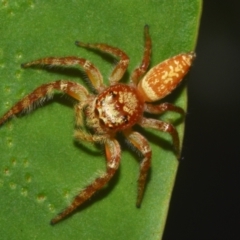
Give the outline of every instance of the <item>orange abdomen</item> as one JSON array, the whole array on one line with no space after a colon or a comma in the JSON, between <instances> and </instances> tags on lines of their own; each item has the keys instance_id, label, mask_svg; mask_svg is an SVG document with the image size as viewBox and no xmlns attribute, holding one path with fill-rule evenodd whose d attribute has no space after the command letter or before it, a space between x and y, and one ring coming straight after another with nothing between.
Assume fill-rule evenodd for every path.
<instances>
[{"instance_id":1,"label":"orange abdomen","mask_svg":"<svg viewBox=\"0 0 240 240\"><path fill-rule=\"evenodd\" d=\"M149 71L140 81L137 87L140 93L146 102L151 102L159 100L163 98L171 92L180 83L183 78L187 73L191 65L193 60L195 57L195 53L192 52L184 54L180 54L164 61L151 69Z\"/></svg>"}]
</instances>

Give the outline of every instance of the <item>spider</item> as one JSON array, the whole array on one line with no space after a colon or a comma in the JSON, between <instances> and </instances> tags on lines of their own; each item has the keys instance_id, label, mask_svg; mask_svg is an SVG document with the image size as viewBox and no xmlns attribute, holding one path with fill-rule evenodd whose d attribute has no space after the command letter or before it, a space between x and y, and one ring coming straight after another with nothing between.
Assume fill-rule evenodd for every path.
<instances>
[{"instance_id":1,"label":"spider","mask_svg":"<svg viewBox=\"0 0 240 240\"><path fill-rule=\"evenodd\" d=\"M179 54L160 63L147 72L150 61L152 44L150 36L148 24L144 28L144 53L140 64L131 74L129 84L119 83L125 72L128 66L129 58L125 52L118 48L110 46L106 44L87 44L77 41L74 43L78 46L93 49L97 49L112 55L120 59L114 68L109 78L109 87L103 83L103 78L99 70L89 61L83 58L75 57L48 57L22 64L21 66L25 68L37 65L59 66L80 65L86 73L95 91L91 95L87 89L78 83L66 80L60 80L41 85L14 105L13 107L0 118L0 125L4 124L8 119L18 114L34 105L34 103L47 99L57 90L67 94L77 100L75 107L76 125L75 136L76 140L102 144L105 148L106 162L106 171L80 192L73 200L71 204L51 220L51 224L55 224L70 214L94 194L108 183L119 167L121 151L120 145L116 138L116 134L121 131L130 144L140 152L143 158L140 164L140 171L138 179L138 186L136 207L140 207L146 182L148 171L151 165L152 152L147 139L138 132L133 130L132 127L137 124L145 128L152 128L167 133L171 135L176 155L178 158L180 153L179 140L178 133L172 124L152 118L148 118L144 117L144 112L155 114L160 114L167 111L173 111L183 115L185 110L169 103L154 103L172 92L187 73L196 55L192 52ZM89 131L84 128L86 125Z\"/></svg>"}]
</instances>

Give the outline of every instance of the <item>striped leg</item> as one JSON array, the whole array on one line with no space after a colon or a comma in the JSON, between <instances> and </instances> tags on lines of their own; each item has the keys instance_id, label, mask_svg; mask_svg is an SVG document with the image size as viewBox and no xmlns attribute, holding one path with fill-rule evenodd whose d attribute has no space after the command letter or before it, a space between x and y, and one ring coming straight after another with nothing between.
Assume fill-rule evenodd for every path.
<instances>
[{"instance_id":1,"label":"striped leg","mask_svg":"<svg viewBox=\"0 0 240 240\"><path fill-rule=\"evenodd\" d=\"M170 134L172 138L173 144L177 158L181 157L180 156L180 148L179 137L178 133L176 129L172 124L165 122L164 122L160 120L147 118L142 118L140 122L138 124L143 127L156 129Z\"/></svg>"},{"instance_id":2,"label":"striped leg","mask_svg":"<svg viewBox=\"0 0 240 240\"><path fill-rule=\"evenodd\" d=\"M180 107L178 107L172 104L168 103L154 104L145 103L145 107L144 111L150 113L157 114L161 114L167 111L177 112L178 113L182 115L186 114L185 113L184 110Z\"/></svg>"},{"instance_id":3,"label":"striped leg","mask_svg":"<svg viewBox=\"0 0 240 240\"><path fill-rule=\"evenodd\" d=\"M70 206L69 205L66 209L51 220L51 224L54 225L73 212L81 205L85 202L95 193L106 185L113 176L118 168L119 167L120 159L120 148L119 144L117 140L111 139L113 140L106 140L105 143L105 148L107 164L107 168L105 173L97 178L89 185L78 194L74 199Z\"/></svg>"},{"instance_id":4,"label":"striped leg","mask_svg":"<svg viewBox=\"0 0 240 240\"><path fill-rule=\"evenodd\" d=\"M152 44L151 39L149 33L149 26L147 25L145 25L144 30L144 36L145 40L144 53L141 64L133 71L130 77L130 81L136 85L137 85L138 82L142 75L146 72L150 62L151 52Z\"/></svg>"},{"instance_id":5,"label":"striped leg","mask_svg":"<svg viewBox=\"0 0 240 240\"><path fill-rule=\"evenodd\" d=\"M99 70L89 61L85 59L72 56L73 57L49 57L36 60L26 63L25 63L21 65L24 69L25 68L37 65L41 65L58 66L64 66L79 65L83 68L92 84L95 89L99 91L103 86L103 78Z\"/></svg>"},{"instance_id":6,"label":"striped leg","mask_svg":"<svg viewBox=\"0 0 240 240\"><path fill-rule=\"evenodd\" d=\"M128 66L129 62L129 57L123 51L118 48L110 46L106 44L87 44L77 41L76 40L76 45L78 46L87 48L98 49L102 51L113 55L120 58L119 62L117 64L114 68L109 78L110 83L111 85L116 83L121 79L125 72Z\"/></svg>"},{"instance_id":7,"label":"striped leg","mask_svg":"<svg viewBox=\"0 0 240 240\"><path fill-rule=\"evenodd\" d=\"M44 84L37 88L31 93L24 97L23 99L18 102L7 112L0 118L0 125L1 125L7 120L17 114L22 112L22 111L30 109L35 103L44 101L45 100L50 97L54 90L58 90L63 92L71 96L80 101L82 101L86 99L88 95L88 93L86 89L82 86L76 83L69 81L61 80L60 80L46 84Z\"/></svg>"},{"instance_id":8,"label":"striped leg","mask_svg":"<svg viewBox=\"0 0 240 240\"><path fill-rule=\"evenodd\" d=\"M140 207L142 200L146 183L148 172L151 165L151 158L152 152L149 145L147 141L140 133L136 132L131 132L127 131L123 133L125 136L134 147L140 151L144 158L143 159L141 162L140 167L140 172L138 180L138 193L136 205L138 207Z\"/></svg>"}]
</instances>

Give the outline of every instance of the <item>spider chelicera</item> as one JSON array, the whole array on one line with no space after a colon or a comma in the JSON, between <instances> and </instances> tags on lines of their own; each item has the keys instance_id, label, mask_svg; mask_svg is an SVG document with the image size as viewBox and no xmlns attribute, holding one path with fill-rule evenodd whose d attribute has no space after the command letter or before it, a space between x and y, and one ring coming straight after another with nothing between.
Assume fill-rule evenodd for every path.
<instances>
[{"instance_id":1,"label":"spider chelicera","mask_svg":"<svg viewBox=\"0 0 240 240\"><path fill-rule=\"evenodd\" d=\"M109 87L103 83L103 78L99 70L89 61L83 58L75 57L48 57L22 64L23 68L38 65L65 66L72 65L80 65L86 73L91 83L95 90L94 94L90 94L85 87L75 82L64 80L60 80L42 85L18 102L7 112L0 119L0 125L4 124L6 120L29 108L35 103L48 98L56 90L60 91L69 95L78 101L75 107L76 123L75 138L79 141L85 141L103 144L105 148L106 160L106 172L97 178L77 195L68 207L51 220L51 224L55 224L70 214L78 207L109 182L119 167L120 161L121 149L119 143L116 139L116 133L121 131L131 145L132 145L142 154L143 158L140 164L140 172L138 180L138 192L136 205L139 207L141 203L148 173L151 163L151 157L152 153L148 141L139 133L131 128L136 124L146 128L151 128L171 134L176 155L179 157L180 150L178 133L172 124L155 119L144 117L144 112L155 114L160 114L167 111L172 111L184 114L183 109L169 103L151 104L170 94L176 87L187 73L196 55L192 52L179 54L160 63L151 69L146 73L149 65L151 52L151 39L149 35L149 27L146 25L144 29L145 44L143 57L141 63L132 73L130 77L130 84L125 84L119 83L125 72L128 66L129 60L127 54L118 48L110 46L106 44L87 44L77 41L76 45L82 47L101 50L120 59L114 68L109 78ZM84 127L85 125L91 131L86 131Z\"/></svg>"}]
</instances>

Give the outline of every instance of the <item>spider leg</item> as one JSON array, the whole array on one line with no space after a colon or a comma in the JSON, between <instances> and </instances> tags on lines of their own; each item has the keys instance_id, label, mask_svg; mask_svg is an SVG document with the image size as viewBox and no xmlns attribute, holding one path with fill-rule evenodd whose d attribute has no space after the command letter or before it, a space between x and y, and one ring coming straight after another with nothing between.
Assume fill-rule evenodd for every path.
<instances>
[{"instance_id":1,"label":"spider leg","mask_svg":"<svg viewBox=\"0 0 240 240\"><path fill-rule=\"evenodd\" d=\"M99 91L104 86L103 83L103 78L99 70L89 61L85 59L72 56L70 57L49 57L36 60L20 65L24 68L30 67L36 65L43 65L58 66L62 66L79 65L83 68L87 75L91 83L95 89Z\"/></svg>"},{"instance_id":2,"label":"spider leg","mask_svg":"<svg viewBox=\"0 0 240 240\"><path fill-rule=\"evenodd\" d=\"M0 118L0 125L2 125L6 120L23 111L24 110L30 109L34 104L40 101L41 102L48 98L49 98L55 89L66 93L76 99L80 101L84 101L87 97L88 95L88 91L82 86L74 82L62 80L57 81L46 84L44 84L37 88L31 93L26 96L21 100L18 102L7 112Z\"/></svg>"},{"instance_id":3,"label":"spider leg","mask_svg":"<svg viewBox=\"0 0 240 240\"><path fill-rule=\"evenodd\" d=\"M75 105L74 107L75 111L76 123L75 122L77 128L78 127L80 128L84 126L83 109L85 105L85 103L81 103L80 101L80 103Z\"/></svg>"},{"instance_id":4,"label":"spider leg","mask_svg":"<svg viewBox=\"0 0 240 240\"><path fill-rule=\"evenodd\" d=\"M138 180L138 193L136 205L138 207L140 207L142 200L146 183L148 172L151 165L151 160L152 152L149 145L147 141L140 133L136 132L129 131L125 131L124 134L125 136L132 145L137 149L138 149L143 156L144 157L140 165L140 172Z\"/></svg>"},{"instance_id":5,"label":"spider leg","mask_svg":"<svg viewBox=\"0 0 240 240\"><path fill-rule=\"evenodd\" d=\"M157 114L161 114L167 111L171 111L176 112L182 115L186 114L185 113L184 110L180 107L178 107L172 104L168 103L163 103L155 105L153 104L145 103L145 107L144 111L150 113Z\"/></svg>"},{"instance_id":6,"label":"spider leg","mask_svg":"<svg viewBox=\"0 0 240 240\"><path fill-rule=\"evenodd\" d=\"M106 44L94 44L84 43L77 41L76 40L76 45L78 46L87 48L98 49L102 51L113 55L120 58L119 62L117 63L112 72L109 78L110 84L112 85L116 83L121 79L125 72L128 66L129 62L129 58L126 53L121 50L118 48L110 46Z\"/></svg>"},{"instance_id":7,"label":"spider leg","mask_svg":"<svg viewBox=\"0 0 240 240\"><path fill-rule=\"evenodd\" d=\"M120 147L118 142L114 139L108 140L110 139L106 139L105 144L105 150L106 154L107 166L106 172L97 178L89 185L78 194L74 199L70 206L69 205L66 209L51 220L51 224L53 225L57 223L70 214L86 201L95 193L106 185L113 176L118 168L119 167L120 159Z\"/></svg>"},{"instance_id":8,"label":"spider leg","mask_svg":"<svg viewBox=\"0 0 240 240\"><path fill-rule=\"evenodd\" d=\"M147 25L145 25L144 30L144 35L145 41L144 52L141 64L133 71L130 77L130 81L136 85L137 85L138 82L141 76L146 72L150 62L151 52L152 44L151 39L149 33L149 26Z\"/></svg>"},{"instance_id":9,"label":"spider leg","mask_svg":"<svg viewBox=\"0 0 240 240\"><path fill-rule=\"evenodd\" d=\"M160 120L148 118L142 118L138 123L139 125L143 127L156 129L161 131L164 132L168 133L171 135L175 151L177 158L181 157L180 156L180 148L179 137L178 133L176 129L172 124L165 122L164 122Z\"/></svg>"},{"instance_id":10,"label":"spider leg","mask_svg":"<svg viewBox=\"0 0 240 240\"><path fill-rule=\"evenodd\" d=\"M105 141L109 136L107 135L95 135L82 130L83 129L77 129L75 132L74 137L80 142L82 141L93 142L91 143L95 142L104 143Z\"/></svg>"}]
</instances>

